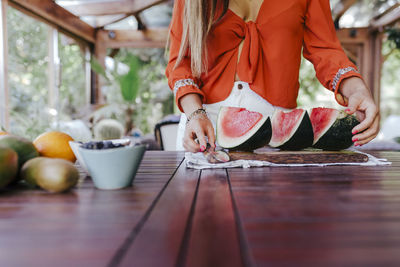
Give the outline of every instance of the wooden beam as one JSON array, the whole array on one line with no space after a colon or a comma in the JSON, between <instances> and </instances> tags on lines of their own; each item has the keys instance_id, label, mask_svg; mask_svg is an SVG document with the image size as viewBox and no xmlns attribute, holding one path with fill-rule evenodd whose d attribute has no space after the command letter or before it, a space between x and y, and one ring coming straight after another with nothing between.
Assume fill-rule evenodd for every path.
<instances>
[{"instance_id":1,"label":"wooden beam","mask_svg":"<svg viewBox=\"0 0 400 267\"><path fill-rule=\"evenodd\" d=\"M8 0L2 0L0 4L0 126L6 128L4 129L9 130L9 99L8 76L8 50L7 39L8 41L7 34L7 12Z\"/></svg>"},{"instance_id":2,"label":"wooden beam","mask_svg":"<svg viewBox=\"0 0 400 267\"><path fill-rule=\"evenodd\" d=\"M68 10L78 16L99 16L103 15L124 14L135 14L140 12L151 7L169 1L167 0L122 0L120 1L91 2L75 4L70 4L63 6Z\"/></svg>"},{"instance_id":3,"label":"wooden beam","mask_svg":"<svg viewBox=\"0 0 400 267\"><path fill-rule=\"evenodd\" d=\"M381 85L382 67L383 63L382 48L383 33L377 32L372 32L370 38L371 46L371 50L370 54L372 63L370 87L375 101L378 104L378 110L380 106L381 92Z\"/></svg>"},{"instance_id":4,"label":"wooden beam","mask_svg":"<svg viewBox=\"0 0 400 267\"><path fill-rule=\"evenodd\" d=\"M367 28L344 28L342 29L338 29L336 32L337 36L341 43L345 43L350 44L348 43L357 44L362 44L368 41L369 36L371 31Z\"/></svg>"},{"instance_id":5,"label":"wooden beam","mask_svg":"<svg viewBox=\"0 0 400 267\"><path fill-rule=\"evenodd\" d=\"M138 25L137 30L141 31L145 31L147 28L147 27L139 15L140 14L135 14L134 16L136 20Z\"/></svg>"},{"instance_id":6,"label":"wooden beam","mask_svg":"<svg viewBox=\"0 0 400 267\"><path fill-rule=\"evenodd\" d=\"M372 20L376 20L386 15L391 12L395 9L400 6L400 3L396 3L398 4L395 4L392 6L386 9L386 10L379 14L375 16Z\"/></svg>"},{"instance_id":7,"label":"wooden beam","mask_svg":"<svg viewBox=\"0 0 400 267\"><path fill-rule=\"evenodd\" d=\"M95 43L95 29L83 21L78 17L74 15L51 0L8 0L11 6L29 14L33 14L42 18L50 24L58 27L63 30L71 33L91 43Z\"/></svg>"},{"instance_id":8,"label":"wooden beam","mask_svg":"<svg viewBox=\"0 0 400 267\"><path fill-rule=\"evenodd\" d=\"M159 28L155 29L148 29L143 31L125 30L116 30L112 31L106 30L99 30L98 35L101 40L103 40L104 44L107 48L120 48L124 47L139 48L153 47L154 48L161 48L165 47L169 32L168 28Z\"/></svg>"},{"instance_id":9,"label":"wooden beam","mask_svg":"<svg viewBox=\"0 0 400 267\"><path fill-rule=\"evenodd\" d=\"M96 60L105 68L105 59L107 55L107 48L106 41L107 41L106 37L102 34L100 34L100 31L97 31L96 37L95 50L94 52ZM104 83L103 80L104 79L97 74L95 76L95 85L93 89L92 87L91 98L91 103L94 104L103 104L104 100L101 91L101 89Z\"/></svg>"},{"instance_id":10,"label":"wooden beam","mask_svg":"<svg viewBox=\"0 0 400 267\"><path fill-rule=\"evenodd\" d=\"M374 29L379 29L392 24L400 20L400 2L393 7L389 9L391 10L388 12L384 12L385 14L371 21L370 24L373 30Z\"/></svg>"}]
</instances>

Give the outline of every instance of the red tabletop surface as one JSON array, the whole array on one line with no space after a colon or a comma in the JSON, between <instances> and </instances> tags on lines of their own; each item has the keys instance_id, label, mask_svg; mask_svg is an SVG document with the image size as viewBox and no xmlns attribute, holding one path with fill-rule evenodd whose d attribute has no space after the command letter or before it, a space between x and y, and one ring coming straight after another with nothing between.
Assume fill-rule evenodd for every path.
<instances>
[{"instance_id":1,"label":"red tabletop surface","mask_svg":"<svg viewBox=\"0 0 400 267\"><path fill-rule=\"evenodd\" d=\"M400 265L400 152L373 152L374 156L383 157L394 163L389 166L272 167L241 169L194 170L186 168L183 162L184 154L180 152L147 151L132 186L122 190L107 191L95 189L90 178L83 179L76 189L64 194L52 194L39 190L33 190L20 186L0 191L0 266L215 266L309 266Z\"/></svg>"}]
</instances>

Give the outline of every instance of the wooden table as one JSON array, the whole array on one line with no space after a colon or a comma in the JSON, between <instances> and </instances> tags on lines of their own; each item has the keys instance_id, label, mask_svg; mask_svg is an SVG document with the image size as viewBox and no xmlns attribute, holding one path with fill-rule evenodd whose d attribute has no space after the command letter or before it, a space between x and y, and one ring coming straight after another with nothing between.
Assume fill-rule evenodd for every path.
<instances>
[{"instance_id":1,"label":"wooden table","mask_svg":"<svg viewBox=\"0 0 400 267\"><path fill-rule=\"evenodd\" d=\"M132 187L123 190L107 191L96 190L90 179L86 179L77 189L65 194L50 194L40 190L12 189L0 193L0 266L202 266L332 266L379 266L400 265L400 152L382 152L374 154L392 161L394 165L381 167L356 167L352 166L268 168L205 170L201 171L184 168L182 153L148 151L145 156Z\"/></svg>"}]
</instances>

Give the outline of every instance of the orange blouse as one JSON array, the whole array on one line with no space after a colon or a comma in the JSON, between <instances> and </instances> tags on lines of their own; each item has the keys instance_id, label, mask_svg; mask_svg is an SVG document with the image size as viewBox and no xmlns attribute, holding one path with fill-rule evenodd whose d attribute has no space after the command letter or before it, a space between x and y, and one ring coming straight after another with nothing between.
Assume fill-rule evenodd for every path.
<instances>
[{"instance_id":1,"label":"orange blouse","mask_svg":"<svg viewBox=\"0 0 400 267\"><path fill-rule=\"evenodd\" d=\"M192 75L189 52L178 67L174 68L179 52L182 33L182 17L185 0L175 0L174 10L170 27L170 56L166 71L170 88L174 91L178 108L182 110L178 100L189 93L196 93L201 96L205 104L214 103L227 99L234 84L236 72L241 81L247 82L254 91L273 105L288 108L295 108L299 87L299 72L302 48L304 57L313 63L317 77L323 86L337 93L341 81L345 78L353 76L361 77L356 67L346 56L337 37L331 15L329 0L264 0L255 21L246 22L229 9L222 19L213 26L207 40L208 62L208 72L197 79ZM243 39L243 46L238 63L239 45Z\"/></svg>"}]
</instances>

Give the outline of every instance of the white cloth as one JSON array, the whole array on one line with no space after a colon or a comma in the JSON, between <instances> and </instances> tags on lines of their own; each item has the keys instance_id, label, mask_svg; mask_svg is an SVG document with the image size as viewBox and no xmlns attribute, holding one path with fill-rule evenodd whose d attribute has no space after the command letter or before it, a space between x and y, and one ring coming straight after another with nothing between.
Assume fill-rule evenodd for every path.
<instances>
[{"instance_id":1,"label":"white cloth","mask_svg":"<svg viewBox=\"0 0 400 267\"><path fill-rule=\"evenodd\" d=\"M224 106L235 107L241 107L251 111L255 111L260 113L266 116L271 116L275 109L288 110L283 108L274 106L260 96L252 90L247 82L236 81L234 85L229 96L223 101L211 104L203 104L203 107L207 112L210 119L213 124L214 130L216 130L216 124L217 118L220 108ZM178 129L176 147L177 150L184 150L183 144L182 140L183 140L186 124L187 117L182 113Z\"/></svg>"},{"instance_id":2,"label":"white cloth","mask_svg":"<svg viewBox=\"0 0 400 267\"><path fill-rule=\"evenodd\" d=\"M318 163L296 164L278 164L266 161L252 160L240 160L232 161L224 163L209 163L205 158L203 153L197 153L185 152L185 163L187 168L200 169L226 168L233 168L238 167L242 168L257 167L293 167L312 166L319 167L339 165L346 165L369 166L376 166L391 165L391 162L387 161L387 159L377 158L369 154L355 150L351 151L367 155L369 159L368 162L356 163L343 162L329 163Z\"/></svg>"}]
</instances>

